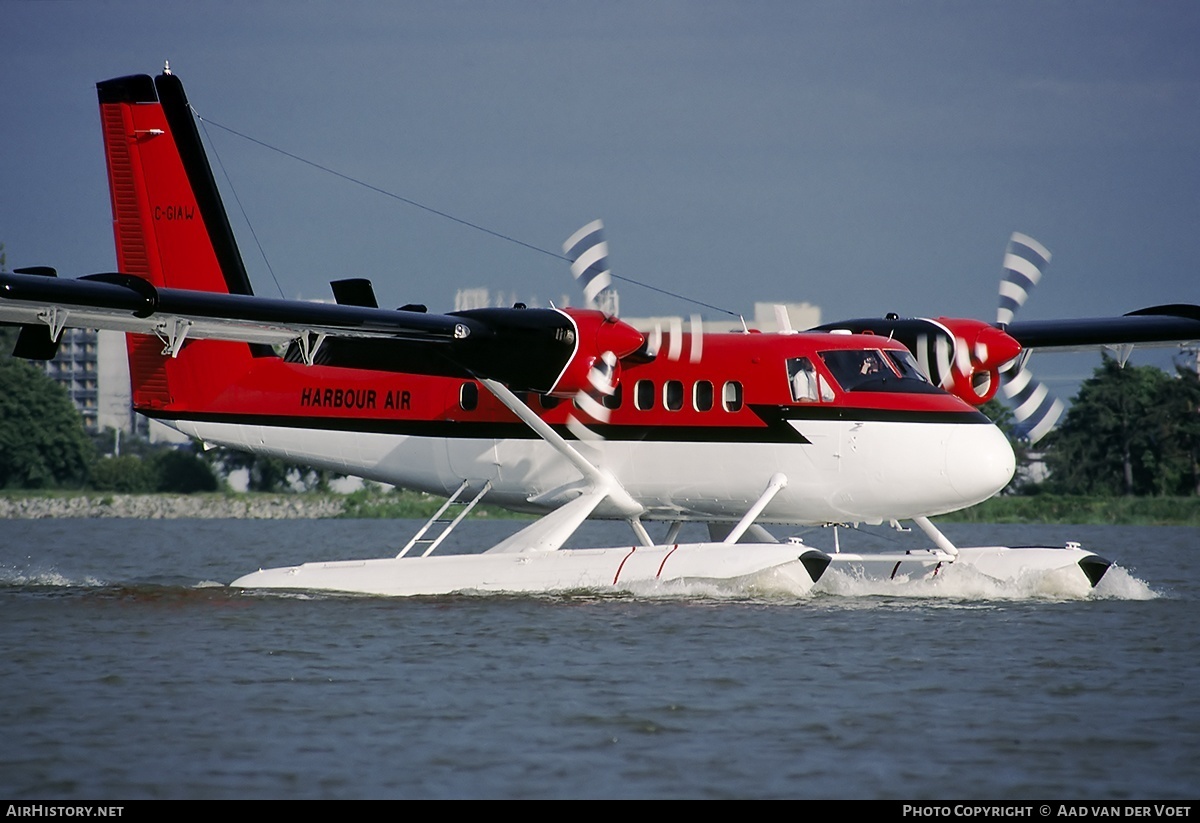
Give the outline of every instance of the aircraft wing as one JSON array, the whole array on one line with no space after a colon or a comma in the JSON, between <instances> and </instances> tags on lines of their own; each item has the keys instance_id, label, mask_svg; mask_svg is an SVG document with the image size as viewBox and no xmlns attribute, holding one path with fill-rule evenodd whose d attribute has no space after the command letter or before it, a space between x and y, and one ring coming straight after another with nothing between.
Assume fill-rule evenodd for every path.
<instances>
[{"instance_id":1,"label":"aircraft wing","mask_svg":"<svg viewBox=\"0 0 1200 823\"><path fill-rule=\"evenodd\" d=\"M140 278L120 273L95 274L75 279L59 279L52 268L35 268L0 273L0 322L23 327L13 355L30 359L52 359L63 328L93 328L156 336L164 342L164 355L176 356L187 341L206 339L289 346L288 358L330 366L447 376L488 377L518 390L574 392L572 381L584 376L602 338L625 354L641 345L641 334L598 312L572 314L555 309L488 308L438 315L408 308L395 310L377 308L367 281L341 281L333 284L340 301L335 304L157 287ZM598 324L608 336L594 334ZM592 333L584 335L585 319ZM610 331L620 326L625 334Z\"/></svg>"},{"instance_id":2,"label":"aircraft wing","mask_svg":"<svg viewBox=\"0 0 1200 823\"><path fill-rule=\"evenodd\" d=\"M0 273L0 321L28 326L46 325L56 335L55 325L163 335L170 329L187 328L186 339L213 339L284 345L308 334L428 342L443 342L466 338L473 332L487 331L467 318L386 309L154 287L142 279L122 274L96 274L77 279L61 279L45 273Z\"/></svg>"},{"instance_id":3,"label":"aircraft wing","mask_svg":"<svg viewBox=\"0 0 1200 823\"><path fill-rule=\"evenodd\" d=\"M1025 349L1068 351L1090 350L1104 346L1173 346L1200 343L1200 306L1188 304L1171 304L1146 308L1117 317L1012 322L1003 329Z\"/></svg>"}]
</instances>

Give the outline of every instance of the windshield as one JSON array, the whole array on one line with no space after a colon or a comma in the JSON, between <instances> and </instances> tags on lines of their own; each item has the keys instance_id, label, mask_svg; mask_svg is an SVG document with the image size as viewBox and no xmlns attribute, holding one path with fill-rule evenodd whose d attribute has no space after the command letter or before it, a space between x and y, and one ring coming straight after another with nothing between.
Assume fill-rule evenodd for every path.
<instances>
[{"instance_id":1,"label":"windshield","mask_svg":"<svg viewBox=\"0 0 1200 823\"><path fill-rule=\"evenodd\" d=\"M922 371L910 352L906 351L894 351L888 350L885 354L901 377L905 379L913 379L927 383L931 382L924 372Z\"/></svg>"},{"instance_id":2,"label":"windshield","mask_svg":"<svg viewBox=\"0 0 1200 823\"><path fill-rule=\"evenodd\" d=\"M890 350L885 353L879 350L863 349L859 350L841 350L821 352L820 356L838 383L846 391L872 391L918 393L930 393L940 391L932 386L908 353Z\"/></svg>"}]
</instances>

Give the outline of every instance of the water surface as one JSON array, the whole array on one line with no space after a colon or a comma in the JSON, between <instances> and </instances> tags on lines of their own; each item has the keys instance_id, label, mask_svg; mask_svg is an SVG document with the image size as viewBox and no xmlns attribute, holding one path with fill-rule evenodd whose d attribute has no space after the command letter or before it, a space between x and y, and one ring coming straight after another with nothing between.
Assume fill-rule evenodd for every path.
<instances>
[{"instance_id":1,"label":"water surface","mask_svg":"<svg viewBox=\"0 0 1200 823\"><path fill-rule=\"evenodd\" d=\"M537 596L471 595L404 599L237 592L223 584L257 567L393 554L417 525L406 521L186 521L46 520L0 522L0 729L0 794L12 798L630 798L1194 798L1200 790L1200 611L1197 595L1199 529L1178 528L953 525L945 531L962 545L1081 542L1118 562L1095 592L1081 596L1044 587L986 585L968 577L898 588L829 573L812 595L696 585L629 593L599 591ZM490 545L519 524L477 521L463 525L446 550L471 551ZM629 541L621 526L598 524L584 535L595 545ZM896 536L842 535L843 549L887 546ZM833 534L815 530L807 542L829 549Z\"/></svg>"}]
</instances>

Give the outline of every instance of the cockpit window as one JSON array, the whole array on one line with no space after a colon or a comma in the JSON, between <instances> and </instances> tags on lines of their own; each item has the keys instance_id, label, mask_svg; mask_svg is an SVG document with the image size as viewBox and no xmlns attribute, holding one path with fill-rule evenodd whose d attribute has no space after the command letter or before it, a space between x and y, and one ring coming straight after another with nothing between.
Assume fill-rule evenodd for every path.
<instances>
[{"instance_id":1,"label":"cockpit window","mask_svg":"<svg viewBox=\"0 0 1200 823\"><path fill-rule=\"evenodd\" d=\"M884 353L901 377L907 379L915 379L927 383L931 382L926 374L922 371L909 351L895 351L889 350Z\"/></svg>"},{"instance_id":2,"label":"cockpit window","mask_svg":"<svg viewBox=\"0 0 1200 823\"><path fill-rule=\"evenodd\" d=\"M794 402L815 402L822 401L827 402L833 400L833 393L825 380L819 373L809 358L801 357L786 360L790 392Z\"/></svg>"},{"instance_id":3,"label":"cockpit window","mask_svg":"<svg viewBox=\"0 0 1200 823\"><path fill-rule=\"evenodd\" d=\"M928 393L940 391L932 386L906 352L887 351L886 355L880 350L864 349L860 350L841 350L822 352L820 356L839 384L847 391L872 391L916 393Z\"/></svg>"}]
</instances>

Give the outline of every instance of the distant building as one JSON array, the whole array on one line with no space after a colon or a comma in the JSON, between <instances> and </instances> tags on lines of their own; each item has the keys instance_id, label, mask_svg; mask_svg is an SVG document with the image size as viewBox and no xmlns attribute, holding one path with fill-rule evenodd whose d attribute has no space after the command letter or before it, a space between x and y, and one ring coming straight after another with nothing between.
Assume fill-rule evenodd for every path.
<instances>
[{"instance_id":1,"label":"distant building","mask_svg":"<svg viewBox=\"0 0 1200 823\"><path fill-rule=\"evenodd\" d=\"M45 373L63 387L83 418L85 428L90 434L99 431L99 395L98 332L93 330L71 328L63 330L56 356L52 360L44 362Z\"/></svg>"},{"instance_id":2,"label":"distant building","mask_svg":"<svg viewBox=\"0 0 1200 823\"><path fill-rule=\"evenodd\" d=\"M502 291L493 294L486 287L460 289L456 291L454 311L461 311L480 308L503 307L510 307L517 303L521 303L532 308L538 308L542 306L537 297L521 298L515 292L508 294ZM552 305L559 308L570 306L570 299L568 295L562 295L556 300L551 301ZM605 309L612 313L616 313L615 309Z\"/></svg>"},{"instance_id":3,"label":"distant building","mask_svg":"<svg viewBox=\"0 0 1200 823\"><path fill-rule=\"evenodd\" d=\"M64 329L56 357L44 363L43 367L46 374L64 387L83 418L85 430L94 434L110 429L152 441L187 442L187 437L158 423L154 423L133 411L125 337L123 332L80 329Z\"/></svg>"},{"instance_id":4,"label":"distant building","mask_svg":"<svg viewBox=\"0 0 1200 823\"><path fill-rule=\"evenodd\" d=\"M144 437L148 436L148 419L133 412L125 335L115 331L100 331L97 336L98 372L97 422L100 431L111 428L130 434Z\"/></svg>"}]
</instances>

